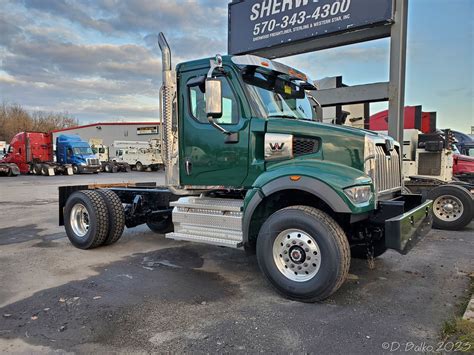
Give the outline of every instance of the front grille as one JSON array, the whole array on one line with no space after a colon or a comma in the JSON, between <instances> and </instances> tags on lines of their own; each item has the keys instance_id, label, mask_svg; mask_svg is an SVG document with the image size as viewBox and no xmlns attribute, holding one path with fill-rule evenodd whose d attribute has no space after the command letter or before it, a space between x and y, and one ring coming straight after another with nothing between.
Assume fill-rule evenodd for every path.
<instances>
[{"instance_id":1,"label":"front grille","mask_svg":"<svg viewBox=\"0 0 474 355\"><path fill-rule=\"evenodd\" d=\"M302 155L316 153L319 149L319 140L312 138L294 137L293 140L293 156L300 156Z\"/></svg>"},{"instance_id":2,"label":"front grille","mask_svg":"<svg viewBox=\"0 0 474 355\"><path fill-rule=\"evenodd\" d=\"M418 158L418 174L420 175L437 176L441 175L441 153L425 152L420 152Z\"/></svg>"},{"instance_id":3,"label":"front grille","mask_svg":"<svg viewBox=\"0 0 474 355\"><path fill-rule=\"evenodd\" d=\"M399 188L401 188L401 180L400 161L399 154L396 148L391 151L387 151L384 146L380 145L376 145L376 164L375 183L376 189L379 194Z\"/></svg>"},{"instance_id":4,"label":"front grille","mask_svg":"<svg viewBox=\"0 0 474 355\"><path fill-rule=\"evenodd\" d=\"M87 164L92 166L96 166L99 165L99 159L95 158L88 158L87 160Z\"/></svg>"}]
</instances>

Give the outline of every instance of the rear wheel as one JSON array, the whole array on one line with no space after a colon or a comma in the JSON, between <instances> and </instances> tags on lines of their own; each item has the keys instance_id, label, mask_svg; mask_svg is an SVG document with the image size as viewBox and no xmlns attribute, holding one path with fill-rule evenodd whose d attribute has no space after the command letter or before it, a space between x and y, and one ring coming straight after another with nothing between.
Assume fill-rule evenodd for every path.
<instances>
[{"instance_id":1,"label":"rear wheel","mask_svg":"<svg viewBox=\"0 0 474 355\"><path fill-rule=\"evenodd\" d=\"M42 173L42 168L41 164L37 163L35 165L34 163L33 169L33 173L36 175L41 175Z\"/></svg>"},{"instance_id":2,"label":"rear wheel","mask_svg":"<svg viewBox=\"0 0 474 355\"><path fill-rule=\"evenodd\" d=\"M306 302L313 302L322 300L328 297L338 289L346 279L350 263L350 254L348 241L342 229L330 216L315 208L304 206L292 206L278 211L271 215L262 226L257 239L257 257L260 268L272 285L282 294L289 298Z\"/></svg>"},{"instance_id":3,"label":"rear wheel","mask_svg":"<svg viewBox=\"0 0 474 355\"><path fill-rule=\"evenodd\" d=\"M41 167L41 171L42 175L49 176L49 165L45 164L44 163Z\"/></svg>"},{"instance_id":4,"label":"rear wheel","mask_svg":"<svg viewBox=\"0 0 474 355\"><path fill-rule=\"evenodd\" d=\"M125 164L125 169L124 167L125 171L126 172L131 172L131 168L129 164Z\"/></svg>"},{"instance_id":5,"label":"rear wheel","mask_svg":"<svg viewBox=\"0 0 474 355\"><path fill-rule=\"evenodd\" d=\"M113 172L113 168L111 164L109 163L108 162L105 166L104 170L106 171L104 172L111 173Z\"/></svg>"},{"instance_id":6,"label":"rear wheel","mask_svg":"<svg viewBox=\"0 0 474 355\"><path fill-rule=\"evenodd\" d=\"M114 243L118 241L122 236L125 225L125 215L122 203L120 199L117 194L110 190L97 190L103 197L107 206L109 221L108 235L104 242L104 245L109 245Z\"/></svg>"},{"instance_id":7,"label":"rear wheel","mask_svg":"<svg viewBox=\"0 0 474 355\"><path fill-rule=\"evenodd\" d=\"M137 162L135 166L136 170L141 172L142 171L144 170L144 167L141 162Z\"/></svg>"},{"instance_id":8,"label":"rear wheel","mask_svg":"<svg viewBox=\"0 0 474 355\"><path fill-rule=\"evenodd\" d=\"M64 222L67 236L72 244L78 248L83 249L91 249L102 245L107 238L109 226L109 216L106 203L104 197L96 191L91 190L75 191L67 200L64 210Z\"/></svg>"},{"instance_id":9,"label":"rear wheel","mask_svg":"<svg viewBox=\"0 0 474 355\"><path fill-rule=\"evenodd\" d=\"M172 222L172 218L170 214L169 216L162 217L160 220L146 223L149 228L154 232L159 234L163 234L170 233L174 231L174 226Z\"/></svg>"},{"instance_id":10,"label":"rear wheel","mask_svg":"<svg viewBox=\"0 0 474 355\"><path fill-rule=\"evenodd\" d=\"M474 216L474 201L470 192L462 187L454 185L442 185L431 190L428 194L429 199L433 200L433 227L438 229L453 230L458 230L463 228L470 223Z\"/></svg>"}]
</instances>

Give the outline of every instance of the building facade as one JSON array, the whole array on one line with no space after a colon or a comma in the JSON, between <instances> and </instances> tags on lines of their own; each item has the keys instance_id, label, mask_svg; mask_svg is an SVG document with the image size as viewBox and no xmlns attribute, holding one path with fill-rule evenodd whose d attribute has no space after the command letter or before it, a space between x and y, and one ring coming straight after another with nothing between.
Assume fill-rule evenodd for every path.
<instances>
[{"instance_id":1,"label":"building facade","mask_svg":"<svg viewBox=\"0 0 474 355\"><path fill-rule=\"evenodd\" d=\"M100 142L105 145L111 147L114 141L143 141L147 142L151 139L160 139L160 126L159 122L101 122L96 123L53 131L53 137L55 142L57 136L64 134L78 134L83 140L88 141ZM111 156L113 156L113 150L110 150Z\"/></svg>"}]
</instances>

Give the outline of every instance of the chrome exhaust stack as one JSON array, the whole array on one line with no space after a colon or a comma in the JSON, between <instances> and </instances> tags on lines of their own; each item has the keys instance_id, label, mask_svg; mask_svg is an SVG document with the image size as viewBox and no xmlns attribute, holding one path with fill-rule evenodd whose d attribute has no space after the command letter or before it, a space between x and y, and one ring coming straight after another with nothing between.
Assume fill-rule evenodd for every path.
<instances>
[{"instance_id":1,"label":"chrome exhaust stack","mask_svg":"<svg viewBox=\"0 0 474 355\"><path fill-rule=\"evenodd\" d=\"M171 51L164 34L160 32L158 42L162 55L162 85L160 89L160 111L161 123L160 127L161 133L161 151L163 161L165 165L166 177L166 185L171 188L179 186L179 170L178 137L178 123L173 121L174 116L177 122L177 112L173 116L173 110L177 110L177 105L175 104L176 96L176 74L171 65Z\"/></svg>"}]
</instances>

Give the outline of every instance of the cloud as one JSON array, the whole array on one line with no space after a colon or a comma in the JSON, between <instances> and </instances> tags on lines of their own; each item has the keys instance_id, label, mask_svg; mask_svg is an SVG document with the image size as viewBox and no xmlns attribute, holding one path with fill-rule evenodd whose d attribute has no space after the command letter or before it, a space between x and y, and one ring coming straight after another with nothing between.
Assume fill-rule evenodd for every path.
<instances>
[{"instance_id":1,"label":"cloud","mask_svg":"<svg viewBox=\"0 0 474 355\"><path fill-rule=\"evenodd\" d=\"M227 7L218 2L190 0L178 1L149 1L85 0L81 1L61 0L25 0L6 2L0 17L0 64L0 99L19 103L27 108L57 111L68 111L81 117L99 116L104 117L109 113L110 117L130 115L131 118L157 118L157 98L161 77L161 55L157 45L157 34L159 30L165 32L172 47L173 63L226 52L226 37L223 33L227 19Z\"/></svg>"}]
</instances>

